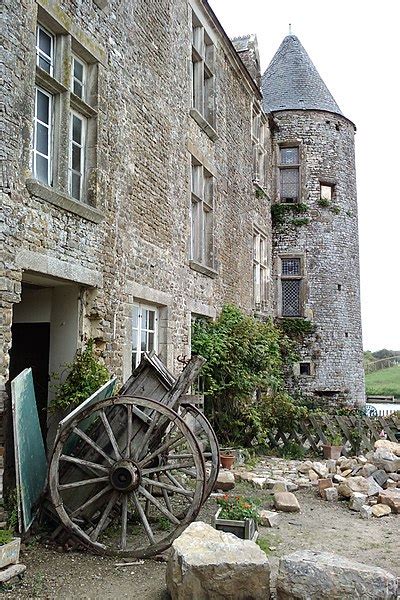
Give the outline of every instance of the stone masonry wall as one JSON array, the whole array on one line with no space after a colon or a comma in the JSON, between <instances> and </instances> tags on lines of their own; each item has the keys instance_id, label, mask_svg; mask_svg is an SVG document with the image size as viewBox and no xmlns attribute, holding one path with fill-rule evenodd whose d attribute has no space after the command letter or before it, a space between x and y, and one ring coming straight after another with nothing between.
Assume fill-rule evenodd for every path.
<instances>
[{"instance_id":1,"label":"stone masonry wall","mask_svg":"<svg viewBox=\"0 0 400 600\"><path fill-rule=\"evenodd\" d=\"M35 76L35 33L38 5L32 0L6 0L8 35L5 56L5 139L3 160L5 176L1 200L3 210L0 290L1 316L1 390L3 400L7 380L13 304L20 302L21 280L27 271L65 279L81 284L85 306L80 334L94 335L108 367L122 382L130 373L132 302L140 300L160 306L164 357L172 371L181 370L176 356L190 353L190 318L192 313L215 316L225 302L234 302L250 313L252 309L252 232L254 223L271 237L268 201L255 195L252 182L251 109L253 100L260 97L227 42L216 27L200 1L196 6L216 46L216 141L212 141L191 116L191 10L186 0L109 1L103 11L91 0L39 1L43 8L89 52L100 57L98 85L98 125L95 218L86 218L53 202L52 189L47 189L47 199L29 183ZM217 273L212 278L189 267L191 153L203 159L216 177L214 228Z\"/></svg>"},{"instance_id":2,"label":"stone masonry wall","mask_svg":"<svg viewBox=\"0 0 400 600\"><path fill-rule=\"evenodd\" d=\"M361 403L365 398L360 307L357 204L354 150L354 125L344 118L327 112L305 111L286 111L273 114L277 127L274 131L275 159L277 163L279 143L299 143L300 151L301 202L308 206L307 212L296 216L310 218L307 225L274 227L275 277L277 281L278 255L283 254L298 253L304 256L305 266L305 291L304 316L312 320L316 327L316 333L308 338L302 352L303 360L311 359L315 369L315 376L301 376L296 382L304 391L339 391L349 401ZM332 206L320 207L320 182L330 183L335 185Z\"/></svg>"}]
</instances>

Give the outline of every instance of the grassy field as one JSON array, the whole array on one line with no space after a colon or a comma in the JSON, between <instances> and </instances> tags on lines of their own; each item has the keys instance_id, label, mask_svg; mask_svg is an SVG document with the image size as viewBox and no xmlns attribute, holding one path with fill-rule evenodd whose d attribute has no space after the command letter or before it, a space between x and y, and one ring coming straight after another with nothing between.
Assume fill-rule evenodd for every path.
<instances>
[{"instance_id":1,"label":"grassy field","mask_svg":"<svg viewBox=\"0 0 400 600\"><path fill-rule=\"evenodd\" d=\"M366 389L368 395L384 395L395 396L396 398L400 398L400 365L399 365L380 370L373 373L366 374Z\"/></svg>"}]
</instances>

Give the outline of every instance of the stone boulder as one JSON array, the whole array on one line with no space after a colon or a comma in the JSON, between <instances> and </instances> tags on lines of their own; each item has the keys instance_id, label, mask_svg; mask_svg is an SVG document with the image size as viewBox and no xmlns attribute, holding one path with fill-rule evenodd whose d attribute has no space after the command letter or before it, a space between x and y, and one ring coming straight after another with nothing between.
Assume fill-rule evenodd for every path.
<instances>
[{"instance_id":1,"label":"stone boulder","mask_svg":"<svg viewBox=\"0 0 400 600\"><path fill-rule=\"evenodd\" d=\"M399 488L393 489L382 490L379 495L379 502L390 507L392 512L396 514L400 514L400 489Z\"/></svg>"},{"instance_id":2,"label":"stone boulder","mask_svg":"<svg viewBox=\"0 0 400 600\"><path fill-rule=\"evenodd\" d=\"M378 518L382 517L387 516L392 513L391 512L391 508L388 506L384 504L377 504L373 506L372 507L372 514L373 516Z\"/></svg>"},{"instance_id":3,"label":"stone boulder","mask_svg":"<svg viewBox=\"0 0 400 600\"><path fill-rule=\"evenodd\" d=\"M344 482L340 483L338 487L338 494L346 498L350 498L354 492L365 494L367 497L377 495L382 489L375 481L372 477L366 478L360 476L356 476L347 478Z\"/></svg>"},{"instance_id":4,"label":"stone boulder","mask_svg":"<svg viewBox=\"0 0 400 600\"><path fill-rule=\"evenodd\" d=\"M267 600L270 595L270 569L267 556L254 542L247 540L242 540L232 534L219 531L202 522L193 522L173 543L167 566L166 577L167 587L172 600L226 600L230 598L240 600Z\"/></svg>"},{"instance_id":5,"label":"stone boulder","mask_svg":"<svg viewBox=\"0 0 400 600\"><path fill-rule=\"evenodd\" d=\"M374 449L383 448L387 450L388 450L395 455L399 457L400 457L400 443L387 440L377 440L374 445Z\"/></svg>"},{"instance_id":6,"label":"stone boulder","mask_svg":"<svg viewBox=\"0 0 400 600\"><path fill-rule=\"evenodd\" d=\"M390 573L380 568L356 562L352 560L326 552L320 552L308 550L302 550L280 558L279 569L276 585L278 600L352 600L356 598L367 600L395 600L397 596L397 577Z\"/></svg>"},{"instance_id":7,"label":"stone boulder","mask_svg":"<svg viewBox=\"0 0 400 600\"><path fill-rule=\"evenodd\" d=\"M298 501L296 497L293 493L289 492L278 492L274 494L274 504L276 509L283 512L300 512L300 506Z\"/></svg>"},{"instance_id":8,"label":"stone boulder","mask_svg":"<svg viewBox=\"0 0 400 600\"><path fill-rule=\"evenodd\" d=\"M221 469L218 474L217 480L214 485L214 491L221 491L225 492L231 490L235 487L235 477L232 471L223 469Z\"/></svg>"},{"instance_id":9,"label":"stone boulder","mask_svg":"<svg viewBox=\"0 0 400 600\"><path fill-rule=\"evenodd\" d=\"M400 471L400 457L384 447L378 447L374 453L372 462L379 468L384 470L389 473Z\"/></svg>"}]
</instances>

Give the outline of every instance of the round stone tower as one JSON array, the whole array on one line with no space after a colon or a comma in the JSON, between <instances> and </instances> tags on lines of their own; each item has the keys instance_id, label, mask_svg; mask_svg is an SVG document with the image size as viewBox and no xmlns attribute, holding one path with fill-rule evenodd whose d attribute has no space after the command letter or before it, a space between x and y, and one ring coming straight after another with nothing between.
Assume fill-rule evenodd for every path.
<instances>
[{"instance_id":1,"label":"round stone tower","mask_svg":"<svg viewBox=\"0 0 400 600\"><path fill-rule=\"evenodd\" d=\"M273 227L273 270L276 283L276 316L286 320L286 326L297 330L302 340L301 358L294 370L294 385L307 393L334 401L340 399L361 404L365 399L359 282L359 254L354 143L355 126L342 113L297 37L291 34L285 38L262 78L264 110L271 115L273 152L272 159L274 176L272 213ZM311 321L313 331L307 333Z\"/></svg>"}]
</instances>

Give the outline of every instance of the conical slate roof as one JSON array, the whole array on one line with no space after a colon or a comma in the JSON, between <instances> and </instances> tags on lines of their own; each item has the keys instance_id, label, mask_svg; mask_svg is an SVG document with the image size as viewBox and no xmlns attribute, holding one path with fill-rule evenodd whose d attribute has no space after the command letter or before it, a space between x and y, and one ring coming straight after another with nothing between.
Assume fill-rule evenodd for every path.
<instances>
[{"instance_id":1,"label":"conical slate roof","mask_svg":"<svg viewBox=\"0 0 400 600\"><path fill-rule=\"evenodd\" d=\"M297 37L293 35L287 35L282 43L262 77L263 108L267 112L283 110L303 110L308 109L328 111L342 115L342 113L304 48Z\"/></svg>"}]
</instances>

